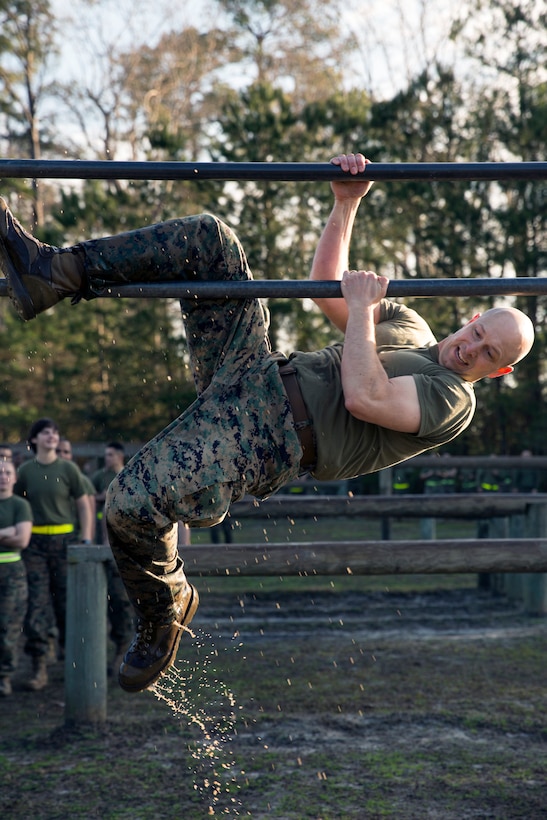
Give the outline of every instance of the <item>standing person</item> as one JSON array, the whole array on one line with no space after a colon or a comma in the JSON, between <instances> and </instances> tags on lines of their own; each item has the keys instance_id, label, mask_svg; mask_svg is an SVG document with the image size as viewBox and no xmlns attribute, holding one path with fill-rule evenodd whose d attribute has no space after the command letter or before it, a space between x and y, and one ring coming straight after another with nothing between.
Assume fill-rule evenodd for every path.
<instances>
[{"instance_id":1,"label":"standing person","mask_svg":"<svg viewBox=\"0 0 547 820\"><path fill-rule=\"evenodd\" d=\"M124 650L134 631L134 620L131 604L114 560L110 560L105 563L107 574L108 604L108 615L110 623L110 637L115 646L113 659L109 669L110 676L117 673L123 659ZM97 519L100 532L101 543L108 543L104 513L104 507L107 489L118 474L123 469L125 461L125 451L122 443L114 441L106 445L104 452L104 466L91 476L91 482L96 493L97 511Z\"/></svg>"},{"instance_id":2,"label":"standing person","mask_svg":"<svg viewBox=\"0 0 547 820\"><path fill-rule=\"evenodd\" d=\"M90 525L90 536L92 541L95 541L96 521L96 506L95 489L90 478L80 469L81 477L85 491L85 498L89 507ZM56 452L58 457L72 462L76 464L73 460L73 451L71 441L65 437L61 437ZM73 519L75 527L75 538L79 539L79 519L75 503L72 503L73 511Z\"/></svg>"},{"instance_id":3,"label":"standing person","mask_svg":"<svg viewBox=\"0 0 547 820\"><path fill-rule=\"evenodd\" d=\"M80 470L74 463L58 458L59 434L57 424L49 418L41 418L31 426L28 436L28 444L36 456L19 467L15 492L29 501L33 514L32 538L24 556L28 579L29 597L25 626L26 639L25 651L32 657L33 673L27 685L33 691L43 689L48 683L47 658L51 625L49 614L51 604L55 617L60 648L64 649L66 612L67 546L74 536L72 501L76 504L82 543L91 543L91 522Z\"/></svg>"},{"instance_id":4,"label":"standing person","mask_svg":"<svg viewBox=\"0 0 547 820\"><path fill-rule=\"evenodd\" d=\"M125 451L122 443L114 441L106 445L104 451L104 466L92 474L90 480L94 488L97 510L97 515L100 543L107 543L106 523L104 519L104 508L107 489L113 480L123 468L125 463Z\"/></svg>"},{"instance_id":5,"label":"standing person","mask_svg":"<svg viewBox=\"0 0 547 820\"><path fill-rule=\"evenodd\" d=\"M512 491L523 493L537 493L539 488L541 479L539 470L533 466L533 452L529 449L525 449L521 451L521 458L530 460L528 465L523 465L516 469L514 473Z\"/></svg>"},{"instance_id":6,"label":"standing person","mask_svg":"<svg viewBox=\"0 0 547 820\"><path fill-rule=\"evenodd\" d=\"M350 240L360 202L372 185L369 179L350 177L331 182L335 202L316 249L310 278L341 281L342 298L317 298L318 307L344 334L344 341L312 353L295 352L288 358L273 354L268 335L268 313L258 299L182 299L181 307L198 399L132 458L108 488L106 507L109 541L138 618L137 632L120 668L119 683L128 692L148 688L174 661L184 627L192 620L198 605L197 591L187 581L177 549L177 520L196 526L211 526L223 520L231 503L247 493L264 499L307 470L318 480L338 480L377 471L452 440L470 424L475 410L473 383L484 377L504 375L528 352L533 342L533 326L527 316L513 307L488 311L438 343L424 320L414 311L385 299L389 280L370 271L347 270ZM243 281L252 278L241 243L226 223L209 214L187 217L63 249L41 244L24 230L0 199L0 264L8 280L8 294L25 321L70 295L74 302L100 294L106 286L131 282L181 280ZM360 154L343 154L331 160L350 176L363 172L368 161Z\"/></svg>"},{"instance_id":7,"label":"standing person","mask_svg":"<svg viewBox=\"0 0 547 820\"><path fill-rule=\"evenodd\" d=\"M18 646L23 627L28 593L26 570L20 553L27 547L31 537L32 513L29 503L13 494L13 490L16 480L16 472L9 448L2 447L0 458L0 697L10 696L12 692L11 678L17 668ZM6 458L5 453L9 451L10 459Z\"/></svg>"}]
</instances>

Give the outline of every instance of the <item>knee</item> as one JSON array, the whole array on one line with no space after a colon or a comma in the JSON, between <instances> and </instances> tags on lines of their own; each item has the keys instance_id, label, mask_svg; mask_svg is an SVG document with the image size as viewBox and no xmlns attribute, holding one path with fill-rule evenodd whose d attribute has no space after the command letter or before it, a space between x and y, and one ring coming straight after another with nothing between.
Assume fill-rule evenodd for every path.
<instances>
[{"instance_id":1,"label":"knee","mask_svg":"<svg viewBox=\"0 0 547 820\"><path fill-rule=\"evenodd\" d=\"M135 486L131 489L134 491L129 491L125 482L121 481L119 474L111 483L106 492L104 508L104 514L107 530L109 534L117 534L122 532L127 526L129 522L137 517L138 498L140 494Z\"/></svg>"},{"instance_id":2,"label":"knee","mask_svg":"<svg viewBox=\"0 0 547 820\"><path fill-rule=\"evenodd\" d=\"M108 533L120 537L123 533L124 538L137 538L145 537L152 531L156 532L166 528L172 523L165 512L164 494L157 481L152 482L141 475L138 470L128 470L124 468L113 480L109 486L106 496L104 513Z\"/></svg>"}]
</instances>

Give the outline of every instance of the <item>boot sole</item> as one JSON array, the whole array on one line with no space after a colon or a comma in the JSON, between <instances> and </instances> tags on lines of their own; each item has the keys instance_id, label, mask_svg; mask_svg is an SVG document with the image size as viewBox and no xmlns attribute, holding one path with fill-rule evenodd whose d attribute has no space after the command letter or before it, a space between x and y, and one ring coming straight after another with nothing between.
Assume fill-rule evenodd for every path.
<instances>
[{"instance_id":1,"label":"boot sole","mask_svg":"<svg viewBox=\"0 0 547 820\"><path fill-rule=\"evenodd\" d=\"M3 272L7 282L8 295L17 312L24 321L28 321L36 317L37 314L31 297L24 285L9 256L8 252L2 239L0 239L0 268Z\"/></svg>"},{"instance_id":2,"label":"boot sole","mask_svg":"<svg viewBox=\"0 0 547 820\"><path fill-rule=\"evenodd\" d=\"M161 669L157 670L153 677L149 679L144 683L132 685L127 683L121 679L121 672L118 676L118 682L120 686L124 691L132 693L143 691L151 687L172 664L175 659L184 629L192 620L197 610L199 603L199 596L197 590L193 585L189 584L192 593L183 617L181 619L181 628L173 644L170 653L164 658L165 662Z\"/></svg>"}]
</instances>

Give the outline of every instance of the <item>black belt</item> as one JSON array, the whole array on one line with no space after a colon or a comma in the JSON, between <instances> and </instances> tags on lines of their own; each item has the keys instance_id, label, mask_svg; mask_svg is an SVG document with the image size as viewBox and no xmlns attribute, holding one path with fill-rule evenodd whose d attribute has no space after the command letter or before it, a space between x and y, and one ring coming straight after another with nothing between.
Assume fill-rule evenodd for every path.
<instances>
[{"instance_id":1,"label":"black belt","mask_svg":"<svg viewBox=\"0 0 547 820\"><path fill-rule=\"evenodd\" d=\"M296 368L289 363L285 363L280 359L279 370L288 399L291 407L297 433L299 438L303 453L300 466L303 472L309 471L316 465L316 451L312 423L309 416L296 375Z\"/></svg>"}]
</instances>

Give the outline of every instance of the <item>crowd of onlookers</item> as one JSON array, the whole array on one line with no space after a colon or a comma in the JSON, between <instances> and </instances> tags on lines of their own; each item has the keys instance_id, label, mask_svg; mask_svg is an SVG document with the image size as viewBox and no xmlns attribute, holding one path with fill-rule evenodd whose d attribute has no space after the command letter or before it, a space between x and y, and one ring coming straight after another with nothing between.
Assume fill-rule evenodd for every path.
<instances>
[{"instance_id":1,"label":"crowd of onlookers","mask_svg":"<svg viewBox=\"0 0 547 820\"><path fill-rule=\"evenodd\" d=\"M0 446L0 696L9 696L12 691L12 678L17 668L19 648L23 633L25 653L30 656L31 670L23 685L30 691L42 690L48 683L48 664L64 657L67 579L67 546L71 543L107 543L103 512L107 487L125 463L124 446L116 441L104 447L103 466L88 475L74 462L71 441L60 436L58 426L52 419L41 418L31 426L27 439L30 457L22 458L8 445ZM111 639L114 646L114 656L109 671L116 669L133 634L133 613L123 585L112 560L106 563L108 586L108 611Z\"/></svg>"},{"instance_id":2,"label":"crowd of onlookers","mask_svg":"<svg viewBox=\"0 0 547 820\"><path fill-rule=\"evenodd\" d=\"M61 436L56 421L42 417L32 425L27 436L27 452L23 454L8 445L0 445L0 698L12 694L12 679L16 670L22 634L24 651L30 658L31 671L23 686L30 691L42 690L48 683L48 665L64 658L67 580L67 548L69 544L108 543L104 510L107 488L125 464L125 448L116 440L105 445L101 466L94 470L91 462L86 462L81 469L75 461L71 441ZM114 648L109 673L115 673L132 638L134 629L132 608L113 559L106 562L110 638ZM211 530L211 541L231 541L231 524L224 522ZM179 524L179 545L190 543L190 531L186 525Z\"/></svg>"},{"instance_id":3,"label":"crowd of onlookers","mask_svg":"<svg viewBox=\"0 0 547 820\"><path fill-rule=\"evenodd\" d=\"M437 494L460 493L507 493L520 492L527 493L539 491L542 478L541 473L531 462L530 465L522 464L515 468L506 468L495 465L496 457L492 456L492 466L478 468L452 466L450 455L446 454L437 458L438 464L420 469L406 463L392 469L392 493L414 493ZM532 451L523 449L521 459L532 458Z\"/></svg>"}]
</instances>

